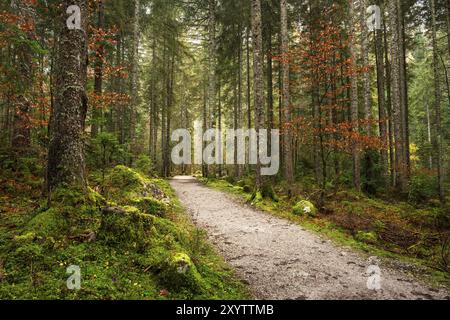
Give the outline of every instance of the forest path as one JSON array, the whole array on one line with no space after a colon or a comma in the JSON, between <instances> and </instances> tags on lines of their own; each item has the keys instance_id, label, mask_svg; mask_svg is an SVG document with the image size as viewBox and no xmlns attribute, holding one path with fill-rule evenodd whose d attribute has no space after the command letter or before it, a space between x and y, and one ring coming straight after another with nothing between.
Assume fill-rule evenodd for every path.
<instances>
[{"instance_id":1,"label":"forest path","mask_svg":"<svg viewBox=\"0 0 450 320\"><path fill-rule=\"evenodd\" d=\"M444 290L435 290L411 278L401 266L391 267L380 264L382 290L374 291L367 288L368 275L366 271L374 258L365 258L349 248L343 248L288 221L271 216L243 204L222 192L210 189L191 177L180 176L171 180L171 184L184 206L188 209L197 225L207 231L210 241L217 247L228 263L236 269L238 275L250 288L255 298L264 300L331 299L448 299L448 293Z\"/></svg>"}]
</instances>

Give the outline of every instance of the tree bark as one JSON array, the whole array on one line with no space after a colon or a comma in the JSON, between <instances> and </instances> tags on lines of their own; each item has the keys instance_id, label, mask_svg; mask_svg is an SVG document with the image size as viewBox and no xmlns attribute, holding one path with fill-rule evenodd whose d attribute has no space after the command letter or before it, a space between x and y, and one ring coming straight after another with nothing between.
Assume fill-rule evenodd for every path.
<instances>
[{"instance_id":1,"label":"tree bark","mask_svg":"<svg viewBox=\"0 0 450 320\"><path fill-rule=\"evenodd\" d=\"M47 172L47 189L50 193L59 186L68 186L86 189L85 164L83 135L87 110L87 104L86 87L88 58L87 53L87 27L88 23L87 0L64 0L61 7L59 46L56 73L56 87L55 104L52 117ZM71 5L77 5L81 11L81 24L82 30L69 30L66 25L67 16L66 9Z\"/></svg>"},{"instance_id":2,"label":"tree bark","mask_svg":"<svg viewBox=\"0 0 450 320\"><path fill-rule=\"evenodd\" d=\"M103 92L103 66L104 52L104 48L103 44L98 44L96 52L95 70L94 83L94 91L96 98L100 98ZM99 131L99 122L102 115L101 105L93 105L92 115L93 115L92 123L91 132L92 137L96 137ZM104 25L104 4L103 0L98 0L98 16L97 27L99 31L103 29Z\"/></svg>"},{"instance_id":3,"label":"tree bark","mask_svg":"<svg viewBox=\"0 0 450 320\"><path fill-rule=\"evenodd\" d=\"M254 82L255 110L255 128L257 133L264 125L264 96L263 63L264 59L263 54L262 23L261 0L252 0L251 5L252 29L253 46ZM261 174L261 165L260 158L259 155L256 167L256 188L260 191L263 186L263 180ZM259 154L259 134L258 136L258 156Z\"/></svg>"},{"instance_id":4,"label":"tree bark","mask_svg":"<svg viewBox=\"0 0 450 320\"><path fill-rule=\"evenodd\" d=\"M440 198L443 203L445 201L444 180L443 164L442 155L442 130L441 101L442 95L440 83L439 62L439 57L437 35L436 0L429 0L431 14L432 20L432 36L433 58L434 81L435 100L434 104L435 114L435 132L434 147L436 154L436 161L438 173L438 185Z\"/></svg>"},{"instance_id":5,"label":"tree bark","mask_svg":"<svg viewBox=\"0 0 450 320\"><path fill-rule=\"evenodd\" d=\"M404 175L404 187L406 187L407 181L409 178L411 172L410 159L410 150L409 127L409 109L408 96L407 73L406 51L404 19L405 20L403 9L402 0L397 0L398 16L399 50L400 74L401 104L401 113L402 119L401 123L403 147Z\"/></svg>"},{"instance_id":6,"label":"tree bark","mask_svg":"<svg viewBox=\"0 0 450 320\"><path fill-rule=\"evenodd\" d=\"M130 121L130 149L132 156L131 162L133 162L133 156L137 153L136 130L136 123L139 101L139 52L140 30L140 0L135 0L134 7L133 37L132 69L131 76L131 98Z\"/></svg>"},{"instance_id":7,"label":"tree bark","mask_svg":"<svg viewBox=\"0 0 450 320\"><path fill-rule=\"evenodd\" d=\"M354 0L350 0L350 7L351 27L352 32L351 33L352 40L350 42L350 55L352 60L352 64L351 68L353 73L350 80L351 82L351 114L352 130L355 136L359 135L359 118L358 83L356 58L356 54L354 38L356 37L356 32L355 27L357 22L355 16L356 18L356 13L354 7ZM354 186L357 191L361 191L361 169L360 148L359 143L357 137L353 137L352 146L353 170L353 182Z\"/></svg>"},{"instance_id":8,"label":"tree bark","mask_svg":"<svg viewBox=\"0 0 450 320\"><path fill-rule=\"evenodd\" d=\"M290 68L288 60L287 62L289 51L288 17L287 14L287 0L280 0L281 24L281 51L283 56L282 61L282 90L283 112L283 124L284 122L283 139L284 144L283 147L283 154L284 176L290 185L294 180L293 165L292 139L292 135L289 128L292 118L290 108Z\"/></svg>"},{"instance_id":9,"label":"tree bark","mask_svg":"<svg viewBox=\"0 0 450 320\"><path fill-rule=\"evenodd\" d=\"M391 56L391 102L392 114L394 125L395 149L395 185L399 191L405 191L405 181L404 177L405 175L404 144L402 130L402 124L404 119L402 115L402 93L400 84L401 76L400 78L401 72L400 70L401 66L401 56L399 44L399 29L397 0L389 0L388 5L391 36L391 50L390 48Z\"/></svg>"},{"instance_id":10,"label":"tree bark","mask_svg":"<svg viewBox=\"0 0 450 320\"><path fill-rule=\"evenodd\" d=\"M376 30L375 37L375 51L377 71L377 86L378 98L379 120L379 131L382 144L381 155L381 164L384 178L388 181L389 173L388 146L389 145L388 138L388 127L387 123L388 119L388 115L386 107L386 94L385 90L386 86L385 73L383 51L383 30Z\"/></svg>"}]
</instances>

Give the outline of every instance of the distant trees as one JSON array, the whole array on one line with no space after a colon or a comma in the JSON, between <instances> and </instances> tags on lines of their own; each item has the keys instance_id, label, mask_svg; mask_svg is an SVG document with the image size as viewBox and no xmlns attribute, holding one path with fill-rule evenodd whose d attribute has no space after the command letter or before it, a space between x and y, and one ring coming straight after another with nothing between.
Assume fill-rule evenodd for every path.
<instances>
[{"instance_id":1,"label":"distant trees","mask_svg":"<svg viewBox=\"0 0 450 320\"><path fill-rule=\"evenodd\" d=\"M411 179L424 168L435 182L435 192L444 201L446 194L448 123L450 39L450 11L447 0L406 1L394 0L378 0L374 3L381 8L381 28L370 32L367 26L367 6L372 4L365 0L340 1L284 0L221 1L213 0L134 0L94 1L88 11L84 1L75 1L91 14L82 18L84 33L63 29L62 18L55 20L54 15L68 17L54 2L16 0L0 4L0 140L19 156L26 156L30 149L49 149L48 170L49 190L70 180L79 185L85 184L83 151L86 146L89 155L96 147L97 137L104 132L118 138L121 162L129 164L143 153L147 153L160 176L169 176L178 170L170 161L171 133L174 128L185 127L192 130L194 120L202 119L204 128L281 128L281 174L291 189L298 178L314 175L321 190L343 185L371 193L393 189L405 197L417 179ZM182 172L202 172L205 177L228 176L230 180L254 179L259 189L265 185L258 166L204 166L183 167ZM80 57L80 64L75 63L73 56Z\"/></svg>"}]
</instances>

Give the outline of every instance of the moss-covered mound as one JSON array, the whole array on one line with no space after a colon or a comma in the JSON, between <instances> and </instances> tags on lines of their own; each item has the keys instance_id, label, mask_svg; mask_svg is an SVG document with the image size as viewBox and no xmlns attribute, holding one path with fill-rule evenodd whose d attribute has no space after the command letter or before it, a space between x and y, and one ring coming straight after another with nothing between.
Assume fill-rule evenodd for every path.
<instances>
[{"instance_id":1,"label":"moss-covered mound","mask_svg":"<svg viewBox=\"0 0 450 320\"><path fill-rule=\"evenodd\" d=\"M241 284L236 281L232 273L206 243L200 233L183 218L183 213L167 182L144 177L135 171L119 165L107 175L107 185L95 189L104 190L104 197L92 190L78 191L61 188L52 194L51 207L42 206L30 213L27 206L21 207L20 219L13 214L0 221L0 299L241 299L246 297ZM67 285L67 268L73 265L80 267L82 277L81 290L68 290ZM167 216L175 219L170 221Z\"/></svg>"},{"instance_id":2,"label":"moss-covered mound","mask_svg":"<svg viewBox=\"0 0 450 320\"><path fill-rule=\"evenodd\" d=\"M312 202L305 200L303 200L299 202L293 207L293 213L296 215L304 215L314 217L317 215L318 211L314 204Z\"/></svg>"},{"instance_id":3,"label":"moss-covered mound","mask_svg":"<svg viewBox=\"0 0 450 320\"><path fill-rule=\"evenodd\" d=\"M149 179L145 177L138 172L130 168L123 166L117 166L107 176L104 189L108 200L117 205L124 206L134 206L144 213L159 216L164 216L168 209L171 203L170 199L162 189L157 185L162 183L162 181L154 179Z\"/></svg>"}]
</instances>

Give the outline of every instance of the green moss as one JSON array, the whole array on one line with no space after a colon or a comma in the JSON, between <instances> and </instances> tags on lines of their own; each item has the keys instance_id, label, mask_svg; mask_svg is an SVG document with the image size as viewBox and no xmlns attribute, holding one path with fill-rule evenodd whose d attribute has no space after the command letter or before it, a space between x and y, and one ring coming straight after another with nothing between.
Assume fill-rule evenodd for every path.
<instances>
[{"instance_id":1,"label":"green moss","mask_svg":"<svg viewBox=\"0 0 450 320\"><path fill-rule=\"evenodd\" d=\"M166 204L161 201L155 199L151 197L144 197L132 201L134 206L135 206L144 213L157 216L164 217L168 209Z\"/></svg>"},{"instance_id":2,"label":"green moss","mask_svg":"<svg viewBox=\"0 0 450 320\"><path fill-rule=\"evenodd\" d=\"M35 207L38 202L31 199L28 194L21 193L21 197L13 198L18 192L8 194L8 203L11 202L11 210L0 219L0 252L1 270L0 299L67 299L71 300L100 299L105 300L122 299L244 299L248 297L243 286L220 257L197 231L184 211L167 181L147 178L127 168L116 168L115 173L110 173L108 184L103 188L105 195L117 203L117 210L101 210L105 205L104 197L91 189L83 191L60 188L53 193L50 210L42 203L42 208L30 213L29 207ZM71 291L66 288L66 268L71 265L80 266L82 274L82 290ZM131 182L116 186L112 185L131 173ZM182 274L168 272L182 266L187 262L188 268L182 268ZM0 202L4 198L4 189L0 189ZM94 240L85 236L94 235ZM33 193L40 194L39 190Z\"/></svg>"},{"instance_id":3,"label":"green moss","mask_svg":"<svg viewBox=\"0 0 450 320\"><path fill-rule=\"evenodd\" d=\"M58 208L51 208L46 211L39 214L35 217L27 224L26 228L26 232L30 232L43 237L57 237L66 232L68 228L66 211L62 210Z\"/></svg>"},{"instance_id":4,"label":"green moss","mask_svg":"<svg viewBox=\"0 0 450 320\"><path fill-rule=\"evenodd\" d=\"M317 216L318 211L314 204L309 201L305 200L303 200L299 202L292 208L294 214L300 216L305 215L313 217Z\"/></svg>"},{"instance_id":5,"label":"green moss","mask_svg":"<svg viewBox=\"0 0 450 320\"><path fill-rule=\"evenodd\" d=\"M142 250L147 246L148 246L151 240L151 232L154 220L152 216L141 213L136 207L126 207L124 208L108 208L103 210L102 216L102 220L98 235L98 239L109 245L123 247L133 247Z\"/></svg>"},{"instance_id":6,"label":"green moss","mask_svg":"<svg viewBox=\"0 0 450 320\"><path fill-rule=\"evenodd\" d=\"M360 241L365 243L374 244L378 241L378 237L376 233L374 232L368 232L358 231L358 232L355 237L356 240Z\"/></svg>"},{"instance_id":7,"label":"green moss","mask_svg":"<svg viewBox=\"0 0 450 320\"><path fill-rule=\"evenodd\" d=\"M189 289L194 292L199 292L203 288L204 284L203 280L197 269L195 265L187 254L183 253L177 253L170 256L165 262L161 276L161 282L171 290Z\"/></svg>"},{"instance_id":8,"label":"green moss","mask_svg":"<svg viewBox=\"0 0 450 320\"><path fill-rule=\"evenodd\" d=\"M143 187L145 184L145 179L137 172L132 169L125 166L119 165L114 168L107 178L107 183L111 187L123 190L134 190Z\"/></svg>"}]
</instances>

